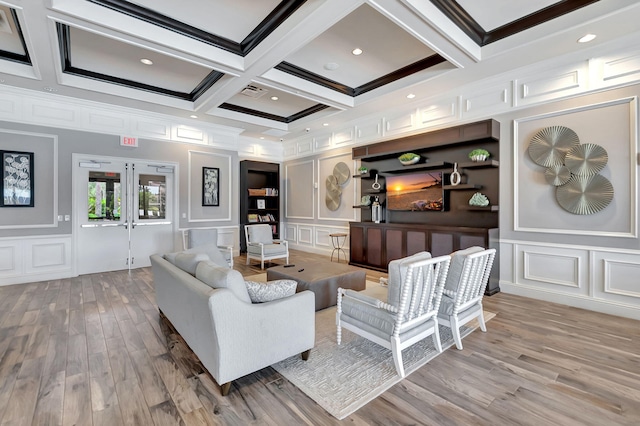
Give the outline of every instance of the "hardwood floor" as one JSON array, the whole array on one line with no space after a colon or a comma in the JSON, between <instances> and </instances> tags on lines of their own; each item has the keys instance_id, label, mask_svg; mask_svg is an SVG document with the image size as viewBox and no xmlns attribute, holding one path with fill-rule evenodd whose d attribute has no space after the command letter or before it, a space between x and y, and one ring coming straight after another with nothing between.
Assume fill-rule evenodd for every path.
<instances>
[{"instance_id":1,"label":"hardwood floor","mask_svg":"<svg viewBox=\"0 0 640 426\"><path fill-rule=\"evenodd\" d=\"M501 293L484 299L486 308L498 315L487 323L488 333L476 331L463 340L464 350L450 349L340 423L270 367L235 381L228 397L222 397L217 386L191 353L160 318L155 302L152 272L145 268L132 271L87 275L69 279L0 287L0 425L215 425L364 424L397 425L412 424L457 425L640 425L640 322ZM243 257L236 259L236 268L246 276L261 272L258 266L245 266ZM311 261L322 256L293 251L292 262ZM368 279L375 280L383 274L367 271Z\"/></svg>"}]
</instances>

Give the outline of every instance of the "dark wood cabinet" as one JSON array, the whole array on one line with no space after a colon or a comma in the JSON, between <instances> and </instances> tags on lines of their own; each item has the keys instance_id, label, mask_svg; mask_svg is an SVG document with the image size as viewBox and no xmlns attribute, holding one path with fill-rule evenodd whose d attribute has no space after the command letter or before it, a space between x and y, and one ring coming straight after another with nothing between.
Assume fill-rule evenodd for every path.
<instances>
[{"instance_id":1,"label":"dark wood cabinet","mask_svg":"<svg viewBox=\"0 0 640 426\"><path fill-rule=\"evenodd\" d=\"M266 223L271 225L274 238L279 238L280 232L280 205L279 186L280 182L279 171L279 164L273 163L245 160L240 162L240 215L239 219L240 227L240 252L246 252L246 245L244 233L244 225L254 223Z\"/></svg>"},{"instance_id":2,"label":"dark wood cabinet","mask_svg":"<svg viewBox=\"0 0 640 426\"><path fill-rule=\"evenodd\" d=\"M426 250L435 257L473 246L491 247L499 234L499 147L500 125L495 119L477 122L352 149L352 157L361 161L361 165L368 169L368 174L360 176L361 195L377 196L383 207L383 223L372 223L370 206L353 206L361 210L361 223L350 222L350 234L351 264L387 272L388 262ZM442 185L442 209L438 211L428 211L393 209L387 208L387 181L393 176L419 173L432 172L440 174ZM499 291L499 267L496 259L492 272L492 278L487 288L487 294L493 294ZM418 153L422 158L416 165L401 165L397 157L404 152ZM469 152L476 148L483 148L489 151L490 158L478 162L470 161ZM470 206L469 199L478 191L489 199L490 205L484 207ZM461 182L452 186L450 176L455 167L460 174ZM381 189L373 190L372 179L380 180Z\"/></svg>"}]
</instances>

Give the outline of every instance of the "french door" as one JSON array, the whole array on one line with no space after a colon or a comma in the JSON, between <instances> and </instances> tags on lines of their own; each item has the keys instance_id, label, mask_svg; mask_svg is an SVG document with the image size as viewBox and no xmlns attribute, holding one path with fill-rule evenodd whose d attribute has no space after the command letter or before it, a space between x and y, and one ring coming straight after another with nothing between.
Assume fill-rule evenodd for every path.
<instances>
[{"instance_id":1,"label":"french door","mask_svg":"<svg viewBox=\"0 0 640 426\"><path fill-rule=\"evenodd\" d=\"M153 161L98 157L74 154L74 227L76 231L76 269L79 274L85 274L150 266L149 256L154 253L172 252L174 227L173 215L175 179L174 165Z\"/></svg>"}]
</instances>

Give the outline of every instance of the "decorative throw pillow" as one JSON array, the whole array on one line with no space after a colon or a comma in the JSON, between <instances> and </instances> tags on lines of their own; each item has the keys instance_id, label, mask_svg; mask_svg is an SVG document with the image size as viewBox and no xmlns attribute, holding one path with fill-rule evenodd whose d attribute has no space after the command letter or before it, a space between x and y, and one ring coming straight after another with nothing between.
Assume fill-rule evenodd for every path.
<instances>
[{"instance_id":1,"label":"decorative throw pillow","mask_svg":"<svg viewBox=\"0 0 640 426\"><path fill-rule=\"evenodd\" d=\"M197 266L200 262L205 261L210 261L209 257L204 253L191 253L181 252L177 253L174 259L174 265L186 272L190 274L195 276Z\"/></svg>"},{"instance_id":2,"label":"decorative throw pillow","mask_svg":"<svg viewBox=\"0 0 640 426\"><path fill-rule=\"evenodd\" d=\"M247 303L251 302L244 280L240 272L229 268L220 266L212 261L201 262L197 265L195 277L212 288L226 288L232 291L238 299Z\"/></svg>"},{"instance_id":3,"label":"decorative throw pillow","mask_svg":"<svg viewBox=\"0 0 640 426\"><path fill-rule=\"evenodd\" d=\"M249 281L245 281L250 298L253 303L258 303L267 302L287 297L296 293L297 281L284 279L282 280L274 280L266 283Z\"/></svg>"}]
</instances>

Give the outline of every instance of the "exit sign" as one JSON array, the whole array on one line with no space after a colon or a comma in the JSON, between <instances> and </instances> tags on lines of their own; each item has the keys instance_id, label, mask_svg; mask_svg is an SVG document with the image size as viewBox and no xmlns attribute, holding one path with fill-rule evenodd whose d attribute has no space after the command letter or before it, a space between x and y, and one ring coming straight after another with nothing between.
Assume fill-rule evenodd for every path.
<instances>
[{"instance_id":1,"label":"exit sign","mask_svg":"<svg viewBox=\"0 0 640 426\"><path fill-rule=\"evenodd\" d=\"M123 146L134 147L138 147L138 139L135 137L121 136L120 141L120 145Z\"/></svg>"}]
</instances>

